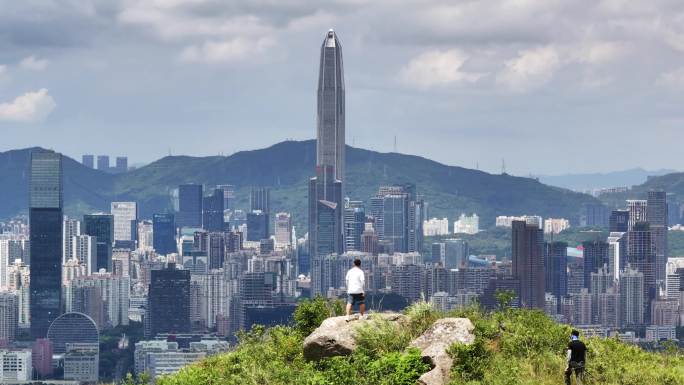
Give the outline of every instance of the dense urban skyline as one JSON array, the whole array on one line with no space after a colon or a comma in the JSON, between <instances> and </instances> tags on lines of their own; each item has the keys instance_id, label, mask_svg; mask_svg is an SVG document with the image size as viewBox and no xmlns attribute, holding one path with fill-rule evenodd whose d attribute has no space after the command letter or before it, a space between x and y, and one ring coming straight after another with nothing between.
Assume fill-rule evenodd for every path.
<instances>
[{"instance_id":1,"label":"dense urban skyline","mask_svg":"<svg viewBox=\"0 0 684 385\"><path fill-rule=\"evenodd\" d=\"M311 139L316 116L309 106L315 101L316 55L320 32L334 27L345 41L348 89L354 91L347 104L347 136L349 145L391 152L396 134L398 151L421 155L449 164L499 171L502 157L513 174L558 174L570 171L606 171L635 167L684 169L684 162L670 156L678 150L676 138L683 118L678 103L682 88L682 32L679 23L684 5L674 2L625 3L618 1L582 2L404 2L339 1L325 6L302 1L258 2L195 2L111 1L3 2L0 18L0 126L5 138L1 150L39 145L79 158L86 143L90 153L126 153L134 163L147 162L167 154L211 155L257 148L289 138ZM639 156L627 156L631 143L643 144ZM568 149L567 157L558 156L557 143ZM230 141L205 141L206 137L230 137ZM100 140L106 138L131 137L130 141Z\"/></svg>"}]
</instances>

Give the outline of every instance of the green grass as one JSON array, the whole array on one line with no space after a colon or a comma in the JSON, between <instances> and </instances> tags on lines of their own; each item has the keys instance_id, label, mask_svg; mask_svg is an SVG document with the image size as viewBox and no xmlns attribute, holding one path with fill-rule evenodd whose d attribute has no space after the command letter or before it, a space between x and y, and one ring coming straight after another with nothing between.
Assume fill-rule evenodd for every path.
<instances>
[{"instance_id":1,"label":"green grass","mask_svg":"<svg viewBox=\"0 0 684 385\"><path fill-rule=\"evenodd\" d=\"M292 326L281 326L268 329L259 326L240 336L240 343L232 352L212 357L185 368L177 374L159 379L157 383L161 385L182 385L226 384L267 385L304 384L319 385L404 385L415 384L417 378L431 368L421 360L418 350L406 349L411 339L418 335L437 318L445 316L466 316L475 324L476 343L468 346L454 345L449 351L456 361L453 367L451 385L498 385L506 384L549 385L562 383L565 364L565 349L570 330L568 326L559 324L537 311L504 309L493 313L486 313L475 307L448 314L437 314L422 302L406 309L407 322L392 325L381 321L375 321L357 331L359 347L351 356L330 358L308 363L303 357L302 345L305 331L312 326L302 317ZM592 339L586 341L589 349L587 367L589 375L585 384L606 384L610 385L649 384L684 385L684 354L673 348L661 353L644 351L636 346L624 344L614 339ZM310 316L315 309L321 310L321 318L335 307L320 306L320 301L314 306L306 302L302 308Z\"/></svg>"}]
</instances>

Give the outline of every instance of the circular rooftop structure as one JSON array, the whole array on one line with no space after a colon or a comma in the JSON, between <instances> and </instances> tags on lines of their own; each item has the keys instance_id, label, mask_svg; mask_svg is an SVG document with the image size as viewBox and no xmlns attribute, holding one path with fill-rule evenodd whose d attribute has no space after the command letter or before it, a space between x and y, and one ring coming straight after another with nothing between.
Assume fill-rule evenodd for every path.
<instances>
[{"instance_id":1,"label":"circular rooftop structure","mask_svg":"<svg viewBox=\"0 0 684 385\"><path fill-rule=\"evenodd\" d=\"M61 315L51 323L47 333L47 337L53 344L53 350L54 354L62 354L66 352L66 343L86 343L99 344L99 335L96 323L92 318L85 314L77 312L70 312Z\"/></svg>"}]
</instances>

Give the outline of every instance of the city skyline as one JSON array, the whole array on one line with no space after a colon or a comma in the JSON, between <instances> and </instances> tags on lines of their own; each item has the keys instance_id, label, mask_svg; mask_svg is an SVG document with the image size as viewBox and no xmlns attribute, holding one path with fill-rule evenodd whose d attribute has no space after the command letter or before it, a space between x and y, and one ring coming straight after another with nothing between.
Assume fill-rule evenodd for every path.
<instances>
[{"instance_id":1,"label":"city skyline","mask_svg":"<svg viewBox=\"0 0 684 385\"><path fill-rule=\"evenodd\" d=\"M206 2L161 4L144 2L4 4L11 12L4 13L0 82L0 126L8 139L1 150L40 145L78 158L83 153L127 153L135 163L150 161L168 153L208 155L258 148L290 138L309 139L316 120L309 106L315 99L316 47L320 33L334 27L346 41L348 92L347 139L353 146L391 152L396 135L398 151L423 156L448 164L497 172L504 158L509 172L521 175L613 170L632 167L684 169L684 165L664 154L676 151L675 140L681 116L676 105L682 82L681 33L676 21L684 6L664 3L628 5L599 2L585 7L561 2L442 4L336 3L325 7L297 2L265 5ZM640 157L625 157L630 143L636 140L644 145ZM128 143L98 140L109 135L136 137ZM231 136L230 145L222 141L205 142L201 137ZM570 149L567 157L557 155L556 142ZM91 148L86 152L71 139L76 137ZM202 135L184 135L190 126ZM612 156L601 150L610 145Z\"/></svg>"}]
</instances>

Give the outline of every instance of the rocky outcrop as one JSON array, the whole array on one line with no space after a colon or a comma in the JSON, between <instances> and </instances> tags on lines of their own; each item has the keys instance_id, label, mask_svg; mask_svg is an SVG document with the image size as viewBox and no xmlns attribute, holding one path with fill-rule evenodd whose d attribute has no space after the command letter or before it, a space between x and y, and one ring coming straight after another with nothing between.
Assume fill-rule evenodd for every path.
<instances>
[{"instance_id":1,"label":"rocky outcrop","mask_svg":"<svg viewBox=\"0 0 684 385\"><path fill-rule=\"evenodd\" d=\"M447 351L451 345L455 343L470 344L474 342L475 337L473 333L474 327L470 320L466 318L444 318L438 320L419 337L411 342L410 347L420 348L423 359L434 368L420 377L417 383L423 385L443 385L449 383L450 373L453 361Z\"/></svg>"},{"instance_id":2,"label":"rocky outcrop","mask_svg":"<svg viewBox=\"0 0 684 385\"><path fill-rule=\"evenodd\" d=\"M312 334L305 338L303 347L304 357L308 360L318 360L322 358L335 356L348 355L352 353L357 347L355 339L355 330L366 323L376 320L383 320L393 322L402 322L406 320L406 316L396 313L375 313L366 318L362 319L356 314L348 322L345 316L327 318Z\"/></svg>"}]
</instances>

